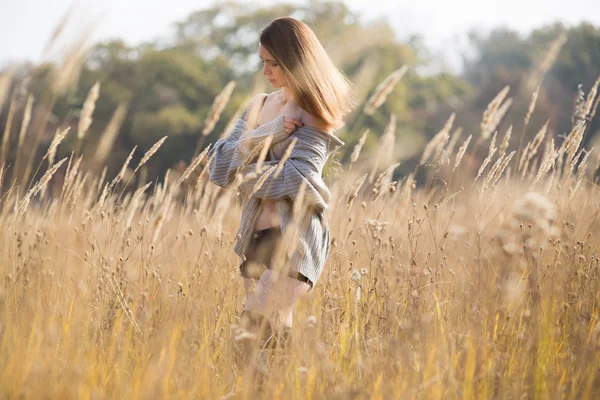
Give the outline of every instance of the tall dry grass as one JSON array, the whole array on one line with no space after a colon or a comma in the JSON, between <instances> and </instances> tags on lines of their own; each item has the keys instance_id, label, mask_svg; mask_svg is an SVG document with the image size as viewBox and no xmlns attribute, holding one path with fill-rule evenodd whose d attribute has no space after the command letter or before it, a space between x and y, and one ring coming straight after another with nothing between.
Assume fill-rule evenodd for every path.
<instances>
[{"instance_id":1,"label":"tall dry grass","mask_svg":"<svg viewBox=\"0 0 600 400\"><path fill-rule=\"evenodd\" d=\"M395 135L393 123L376 153L385 155L387 164L374 167L360 154L366 133L352 156L352 169L346 167L331 185L332 199L328 213L331 230L331 253L319 283L295 311L292 350L284 357L277 356L262 389L262 396L281 398L595 398L600 395L599 237L600 192L585 167L590 153L580 147L585 128L577 123L565 141L556 147L553 139L540 154L545 127L526 145L520 169L512 162L516 147L507 131L497 151L494 139L487 142L506 112L505 89L483 114L481 132L451 133L453 116L427 147L423 168L431 169L427 186L417 187L412 174L398 182L390 180L398 160L389 151ZM19 181L10 181L0 200L0 266L0 398L255 398L249 379L234 363L235 325L244 300L243 285L237 271L238 260L232 250L241 213L240 202L234 190L223 191L207 181L205 150L177 180L170 173L159 186L140 181L137 190L127 193L124 178L132 153L115 179L85 171L94 154L73 155L54 164L55 151L69 130L58 131L42 167L44 176L20 197ZM473 135L478 143L490 147L485 167L461 164ZM64 163L68 167L62 187L47 196L39 196ZM152 157L158 157L166 136L147 151L132 176ZM298 229L303 207L294 207L294 229ZM382 86L378 100L385 96L393 82ZM57 86L70 79L59 73Z\"/></svg>"}]
</instances>

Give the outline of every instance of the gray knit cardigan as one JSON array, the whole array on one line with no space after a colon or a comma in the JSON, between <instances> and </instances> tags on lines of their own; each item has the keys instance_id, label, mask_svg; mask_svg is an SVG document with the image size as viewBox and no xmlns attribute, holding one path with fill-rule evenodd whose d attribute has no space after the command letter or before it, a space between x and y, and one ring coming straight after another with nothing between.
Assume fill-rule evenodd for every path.
<instances>
[{"instance_id":1,"label":"gray knit cardigan","mask_svg":"<svg viewBox=\"0 0 600 400\"><path fill-rule=\"evenodd\" d=\"M276 206L281 228L284 233L292 217L293 205L302 182L306 180L305 201L310 205L302 223L296 249L288 264L289 270L299 272L310 280L314 286L318 280L330 251L330 242L329 225L324 212L328 206L331 194L322 178L322 169L330 155L346 143L337 137L324 131L308 126L299 127L291 134L286 134L282 115L252 130L246 120L247 111L236 123L228 137L218 140L208 152L210 176L210 180L219 186L226 188L232 185L235 179L236 171L246 175L256 170L257 157L248 164L240 168L249 151L265 137L272 134L273 136L267 160L262 163L267 167L277 164L294 138L298 138L291 154L277 178L272 172L258 191L248 198L255 184L262 175L246 180L241 185L239 190L245 194L240 226L236 236L235 253L243 260L259 215L261 199L277 200Z\"/></svg>"}]
</instances>

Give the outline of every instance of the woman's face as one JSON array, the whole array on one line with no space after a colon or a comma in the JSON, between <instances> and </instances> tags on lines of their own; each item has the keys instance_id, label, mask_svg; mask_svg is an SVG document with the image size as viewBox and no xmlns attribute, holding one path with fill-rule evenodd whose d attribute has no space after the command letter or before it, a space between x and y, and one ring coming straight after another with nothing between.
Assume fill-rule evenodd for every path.
<instances>
[{"instance_id":1,"label":"woman's face","mask_svg":"<svg viewBox=\"0 0 600 400\"><path fill-rule=\"evenodd\" d=\"M274 88L279 88L287 86L287 80L280 65L279 65L275 59L263 45L259 43L259 55L263 63L262 73L267 77Z\"/></svg>"}]
</instances>

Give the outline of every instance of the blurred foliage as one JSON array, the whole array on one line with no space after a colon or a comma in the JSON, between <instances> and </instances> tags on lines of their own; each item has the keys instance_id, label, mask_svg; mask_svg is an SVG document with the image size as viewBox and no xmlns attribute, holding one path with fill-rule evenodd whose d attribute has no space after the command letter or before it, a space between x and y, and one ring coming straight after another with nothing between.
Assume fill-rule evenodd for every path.
<instances>
[{"instance_id":1,"label":"blurred foliage","mask_svg":"<svg viewBox=\"0 0 600 400\"><path fill-rule=\"evenodd\" d=\"M511 89L509 95L515 99L502 127L506 129L510 123L520 132L534 91L527 87L527 83L542 63L551 43L563 33L567 39L556 60L542 78L540 92L527 134L530 138L550 118L550 129L557 134L568 132L571 128L571 118L577 87L581 83L586 95L600 75L600 28L584 23L568 29L561 24L555 24L537 29L525 37L506 29L498 29L485 36L475 33L471 33L471 41L476 50L475 56L465 62L464 79L473 87L477 88L475 96L460 109L459 120L464 126L476 128L472 123L481 119L481 115L488 103L507 84ZM590 133L598 131L600 125L596 117L589 129Z\"/></svg>"},{"instance_id":2,"label":"blurred foliage","mask_svg":"<svg viewBox=\"0 0 600 400\"><path fill-rule=\"evenodd\" d=\"M89 90L97 80L101 85L92 124L83 144L83 155L93 153L102 133L119 104L129 103L128 112L107 162L109 176L116 174L133 146L138 146L132 165L162 136L169 135L168 141L148 164L148 179L161 179L167 170L182 161L189 162L201 138L201 132L213 100L229 81L234 80L238 83L231 99L215 128L202 144L206 145L217 140L230 119L252 92L269 91L262 76L258 54L259 31L277 16L290 15L301 19L311 26L336 64L355 84L356 93L362 104L346 119L346 126L336 133L347 143L341 155L342 162L347 162L354 146L366 128L371 130L364 152L369 158L393 113L397 120L396 136L406 143L424 136L426 140L438 131L452 112L457 112L456 126L464 127L463 137L477 135L482 114L489 101L506 85L512 86L510 94L515 101L505 120L517 124L523 122L532 94L524 85L546 53L549 44L561 33L567 33L568 40L555 63L544 77L542 88L528 134L533 134L548 118L552 119L551 129L562 132L568 131L574 94L580 82L587 92L600 73L600 34L598 28L585 24L568 29L558 24L538 29L526 37L505 29L498 29L487 35L472 33L470 37L475 55L466 59L462 76L445 73L422 75L418 68L429 64L429 55L417 36L401 41L385 18L364 23L344 3L313 1L300 7L282 4L260 9L227 1L194 13L175 25L174 35L132 47L119 40L98 44L89 55L79 77L77 85L56 99L39 158L43 155L57 127L71 126L76 133L78 117ZM362 114L363 103L384 78L404 64L411 68L373 116ZM38 98L48 89L54 66L45 64L28 68L27 88ZM77 144L73 132L59 149L59 157L68 155ZM404 162L397 172L404 174L415 166L416 160ZM0 118L6 120L6 106ZM591 130L598 130L597 121Z\"/></svg>"}]
</instances>

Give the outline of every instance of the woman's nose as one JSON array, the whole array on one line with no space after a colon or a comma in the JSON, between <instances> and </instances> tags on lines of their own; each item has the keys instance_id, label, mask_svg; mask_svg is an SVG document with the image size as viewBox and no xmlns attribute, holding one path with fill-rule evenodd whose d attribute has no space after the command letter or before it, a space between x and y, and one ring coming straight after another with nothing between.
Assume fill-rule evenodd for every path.
<instances>
[{"instance_id":1,"label":"woman's nose","mask_svg":"<svg viewBox=\"0 0 600 400\"><path fill-rule=\"evenodd\" d=\"M262 70L263 75L269 75L270 73L270 71L269 71L267 66L265 65Z\"/></svg>"}]
</instances>

